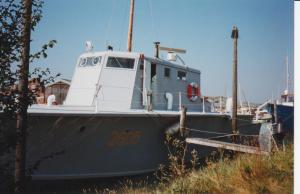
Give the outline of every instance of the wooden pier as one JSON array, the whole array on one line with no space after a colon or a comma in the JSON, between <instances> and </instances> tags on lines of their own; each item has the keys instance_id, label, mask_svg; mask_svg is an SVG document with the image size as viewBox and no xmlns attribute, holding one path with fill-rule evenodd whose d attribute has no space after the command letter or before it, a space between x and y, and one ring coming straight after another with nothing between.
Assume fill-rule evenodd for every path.
<instances>
[{"instance_id":1,"label":"wooden pier","mask_svg":"<svg viewBox=\"0 0 300 194\"><path fill-rule=\"evenodd\" d=\"M268 155L269 153L270 152L260 150L260 148L258 147L243 145L239 144L231 143L220 141L213 140L201 138L186 138L186 142L190 144L193 144L205 146L218 148L231 150L235 151L248 153L253 154Z\"/></svg>"}]
</instances>

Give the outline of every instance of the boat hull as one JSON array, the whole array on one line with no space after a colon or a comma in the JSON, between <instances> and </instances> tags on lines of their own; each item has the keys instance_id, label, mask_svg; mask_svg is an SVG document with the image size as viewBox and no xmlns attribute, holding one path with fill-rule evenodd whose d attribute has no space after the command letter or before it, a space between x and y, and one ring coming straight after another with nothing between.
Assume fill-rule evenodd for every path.
<instances>
[{"instance_id":1,"label":"boat hull","mask_svg":"<svg viewBox=\"0 0 300 194\"><path fill-rule=\"evenodd\" d=\"M285 105L277 104L277 113L278 123L279 121L282 125L282 132L286 135L293 137L294 133L294 106L289 106ZM269 104L268 107L269 111L273 116L274 114L274 104Z\"/></svg>"},{"instance_id":2,"label":"boat hull","mask_svg":"<svg viewBox=\"0 0 300 194\"><path fill-rule=\"evenodd\" d=\"M79 179L135 175L154 171L158 169L159 165L168 163L168 148L165 142L166 133L165 132L168 127L179 121L179 115L171 115L151 114L135 115L117 114L113 115L91 114L79 115L73 114L30 114L27 145L27 156L26 165L31 171L32 179L40 180ZM199 115L187 115L187 127L193 129L189 135L193 137L212 138L224 133L231 133L231 121L229 116L225 115L219 115L199 114ZM238 122L241 132L249 134L259 134L259 126L255 125L253 129L249 131L249 127L245 127L245 122L249 124L250 121L242 120ZM206 147L198 146L189 146L196 149L200 157L205 157L213 150Z\"/></svg>"}]
</instances>

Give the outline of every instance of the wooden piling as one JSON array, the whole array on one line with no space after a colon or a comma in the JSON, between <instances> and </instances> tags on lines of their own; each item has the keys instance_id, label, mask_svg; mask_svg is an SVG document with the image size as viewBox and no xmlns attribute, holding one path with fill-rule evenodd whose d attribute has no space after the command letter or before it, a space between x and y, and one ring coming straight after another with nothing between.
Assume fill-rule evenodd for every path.
<instances>
[{"instance_id":1,"label":"wooden piling","mask_svg":"<svg viewBox=\"0 0 300 194\"><path fill-rule=\"evenodd\" d=\"M237 75L237 50L238 30L236 26L234 26L232 32L231 38L232 38L234 42L233 55L233 67L232 92L232 130L234 134L237 134L238 131L237 126L237 86L238 82Z\"/></svg>"},{"instance_id":2,"label":"wooden piling","mask_svg":"<svg viewBox=\"0 0 300 194\"><path fill-rule=\"evenodd\" d=\"M180 116L180 133L182 137L185 137L187 135L186 124L186 116L187 108L183 106L181 107Z\"/></svg>"}]
</instances>

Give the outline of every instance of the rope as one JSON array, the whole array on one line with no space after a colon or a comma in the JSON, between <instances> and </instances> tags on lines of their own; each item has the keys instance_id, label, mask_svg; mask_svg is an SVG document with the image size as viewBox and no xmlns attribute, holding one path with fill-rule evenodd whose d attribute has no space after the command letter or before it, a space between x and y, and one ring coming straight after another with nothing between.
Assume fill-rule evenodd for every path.
<instances>
[{"instance_id":1,"label":"rope","mask_svg":"<svg viewBox=\"0 0 300 194\"><path fill-rule=\"evenodd\" d=\"M211 134L215 134L227 136L237 135L244 136L252 136L256 137L259 135L254 135L242 134L238 133L240 134L225 133L219 132L208 131L199 129L185 128L191 131L205 133ZM214 138L213 136L212 138Z\"/></svg>"},{"instance_id":2,"label":"rope","mask_svg":"<svg viewBox=\"0 0 300 194\"><path fill-rule=\"evenodd\" d=\"M217 136L209 138L207 139L213 139L225 137L235 136L239 134L228 134L230 135Z\"/></svg>"},{"instance_id":3,"label":"rope","mask_svg":"<svg viewBox=\"0 0 300 194\"><path fill-rule=\"evenodd\" d=\"M196 129L188 128L187 127L185 128L191 131L199 132L211 134L227 135L231 135L228 133L216 132L203 130L199 129Z\"/></svg>"},{"instance_id":4,"label":"rope","mask_svg":"<svg viewBox=\"0 0 300 194\"><path fill-rule=\"evenodd\" d=\"M123 26L122 24L122 29L120 31L120 36L119 43L118 47L119 45L119 50L121 50L121 46L124 39L124 37L126 41L128 39L126 38L125 37L127 31L126 28L127 30L126 26L127 22L125 22L127 18L127 13L130 13L128 12L129 8L129 2L128 4L125 0L124 2L127 4L124 7L123 5L124 9L123 15L122 19L123 18L122 22ZM125 47L126 49L126 46Z\"/></svg>"}]
</instances>

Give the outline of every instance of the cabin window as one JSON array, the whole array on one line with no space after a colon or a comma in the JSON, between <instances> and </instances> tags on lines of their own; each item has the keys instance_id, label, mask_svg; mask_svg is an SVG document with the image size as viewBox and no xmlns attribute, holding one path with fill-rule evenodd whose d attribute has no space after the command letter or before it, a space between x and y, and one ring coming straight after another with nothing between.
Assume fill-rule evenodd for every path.
<instances>
[{"instance_id":1,"label":"cabin window","mask_svg":"<svg viewBox=\"0 0 300 194\"><path fill-rule=\"evenodd\" d=\"M98 57L89 57L81 58L80 63L79 61L79 66L82 67L91 66L95 66L99 63L100 63L102 57L100 56L96 56Z\"/></svg>"},{"instance_id":2,"label":"cabin window","mask_svg":"<svg viewBox=\"0 0 300 194\"><path fill-rule=\"evenodd\" d=\"M153 82L155 80L156 76L156 64L151 63L151 81Z\"/></svg>"},{"instance_id":3,"label":"cabin window","mask_svg":"<svg viewBox=\"0 0 300 194\"><path fill-rule=\"evenodd\" d=\"M186 78L186 72L182 71L178 71L177 74L177 79L182 80L184 80L185 82Z\"/></svg>"},{"instance_id":4,"label":"cabin window","mask_svg":"<svg viewBox=\"0 0 300 194\"><path fill-rule=\"evenodd\" d=\"M109 57L107 63L107 67L121 68L132 69L134 68L134 64L135 60L133 59L125 58L113 57Z\"/></svg>"},{"instance_id":5,"label":"cabin window","mask_svg":"<svg viewBox=\"0 0 300 194\"><path fill-rule=\"evenodd\" d=\"M170 68L164 68L164 76L169 78L170 76Z\"/></svg>"}]
</instances>

